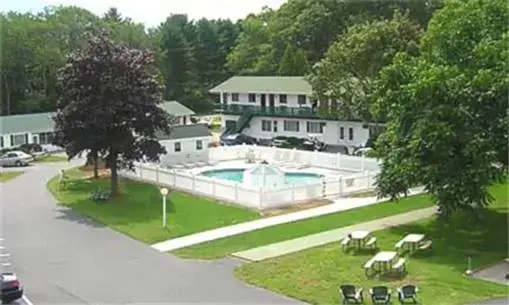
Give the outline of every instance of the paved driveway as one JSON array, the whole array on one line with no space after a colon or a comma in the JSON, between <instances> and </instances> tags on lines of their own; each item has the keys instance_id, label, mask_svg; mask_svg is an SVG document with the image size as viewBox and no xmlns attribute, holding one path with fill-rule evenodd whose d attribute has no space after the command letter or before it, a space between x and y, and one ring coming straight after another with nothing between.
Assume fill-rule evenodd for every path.
<instances>
[{"instance_id":1,"label":"paved driveway","mask_svg":"<svg viewBox=\"0 0 509 305\"><path fill-rule=\"evenodd\" d=\"M261 289L249 286L235 279L232 272L237 262L231 259L210 262L188 261L156 251L145 245L96 223L82 218L68 209L57 206L54 199L46 189L46 181L57 173L58 166L53 164L38 164L23 175L9 183L0 185L2 223L0 234L11 254L12 266L24 282L27 295L36 304L71 303L75 304L116 303L162 303L245 304L298 304L300 303Z\"/></svg>"}]
</instances>

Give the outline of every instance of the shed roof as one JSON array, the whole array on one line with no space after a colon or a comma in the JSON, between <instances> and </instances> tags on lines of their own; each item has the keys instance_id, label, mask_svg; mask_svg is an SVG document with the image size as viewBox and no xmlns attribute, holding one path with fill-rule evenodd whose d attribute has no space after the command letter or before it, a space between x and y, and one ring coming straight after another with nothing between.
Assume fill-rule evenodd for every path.
<instances>
[{"instance_id":1,"label":"shed roof","mask_svg":"<svg viewBox=\"0 0 509 305\"><path fill-rule=\"evenodd\" d=\"M233 92L238 93L264 93L281 94L312 95L312 88L311 86L304 76L234 76L215 87L210 90L211 93Z\"/></svg>"},{"instance_id":2,"label":"shed roof","mask_svg":"<svg viewBox=\"0 0 509 305\"><path fill-rule=\"evenodd\" d=\"M184 116L193 115L196 113L190 109L182 104L176 101L167 101L160 104L159 107L166 111L168 113L173 116Z\"/></svg>"},{"instance_id":3,"label":"shed roof","mask_svg":"<svg viewBox=\"0 0 509 305\"><path fill-rule=\"evenodd\" d=\"M54 129L54 122L52 118L54 114L53 112L46 112L44 113L22 114L16 115L0 116L0 134L4 135L9 134L13 134L30 132L34 133L47 132L52 132Z\"/></svg>"},{"instance_id":4,"label":"shed roof","mask_svg":"<svg viewBox=\"0 0 509 305\"><path fill-rule=\"evenodd\" d=\"M156 132L156 136L158 140L172 140L186 138L202 137L206 137L211 135L208 127L204 124L193 124L189 125L180 125L172 126L170 134L166 134L163 132Z\"/></svg>"}]
</instances>

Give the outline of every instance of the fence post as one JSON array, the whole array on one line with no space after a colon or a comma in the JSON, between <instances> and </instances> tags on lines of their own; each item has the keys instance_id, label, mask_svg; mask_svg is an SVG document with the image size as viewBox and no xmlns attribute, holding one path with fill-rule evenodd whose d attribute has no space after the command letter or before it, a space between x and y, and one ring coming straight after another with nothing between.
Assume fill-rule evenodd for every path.
<instances>
[{"instance_id":1,"label":"fence post","mask_svg":"<svg viewBox=\"0 0 509 305\"><path fill-rule=\"evenodd\" d=\"M262 203L263 197L262 199L263 193L262 188L260 187L258 188L259 194L259 202L258 207L259 205L259 210L263 209L262 208Z\"/></svg>"},{"instance_id":2,"label":"fence post","mask_svg":"<svg viewBox=\"0 0 509 305\"><path fill-rule=\"evenodd\" d=\"M238 202L239 201L238 196L238 183L235 183L234 188L234 194L235 200Z\"/></svg>"},{"instance_id":3,"label":"fence post","mask_svg":"<svg viewBox=\"0 0 509 305\"><path fill-rule=\"evenodd\" d=\"M370 172L369 171L365 171L366 186L366 190L369 190L370 187L369 182L369 176Z\"/></svg>"},{"instance_id":4,"label":"fence post","mask_svg":"<svg viewBox=\"0 0 509 305\"><path fill-rule=\"evenodd\" d=\"M326 181L324 177L322 180L322 190L323 196L325 199L326 195Z\"/></svg>"},{"instance_id":5,"label":"fence post","mask_svg":"<svg viewBox=\"0 0 509 305\"><path fill-rule=\"evenodd\" d=\"M216 180L215 178L211 178L213 179L212 188L212 194L215 198L216 186Z\"/></svg>"},{"instance_id":6,"label":"fence post","mask_svg":"<svg viewBox=\"0 0 509 305\"><path fill-rule=\"evenodd\" d=\"M156 165L156 182L159 183L159 165Z\"/></svg>"},{"instance_id":7,"label":"fence post","mask_svg":"<svg viewBox=\"0 0 509 305\"><path fill-rule=\"evenodd\" d=\"M364 171L365 169L365 157L363 152L361 160L361 171Z\"/></svg>"},{"instance_id":8,"label":"fence post","mask_svg":"<svg viewBox=\"0 0 509 305\"><path fill-rule=\"evenodd\" d=\"M337 153L336 169L340 170L338 169L340 169L341 158L341 154L339 153Z\"/></svg>"},{"instance_id":9,"label":"fence post","mask_svg":"<svg viewBox=\"0 0 509 305\"><path fill-rule=\"evenodd\" d=\"M295 201L295 185L293 184L291 184L291 190L292 198L292 202Z\"/></svg>"},{"instance_id":10,"label":"fence post","mask_svg":"<svg viewBox=\"0 0 509 305\"><path fill-rule=\"evenodd\" d=\"M141 163L139 163L139 178L142 179L143 179L143 169Z\"/></svg>"},{"instance_id":11,"label":"fence post","mask_svg":"<svg viewBox=\"0 0 509 305\"><path fill-rule=\"evenodd\" d=\"M342 192L343 194L342 190L343 180L343 176L339 176L339 181L338 179L339 185L339 196L342 196Z\"/></svg>"},{"instance_id":12,"label":"fence post","mask_svg":"<svg viewBox=\"0 0 509 305\"><path fill-rule=\"evenodd\" d=\"M175 169L172 169L171 173L172 173L173 180L173 184L171 185L176 186L176 178Z\"/></svg>"},{"instance_id":13,"label":"fence post","mask_svg":"<svg viewBox=\"0 0 509 305\"><path fill-rule=\"evenodd\" d=\"M196 180L196 176L193 172L192 177L192 190L195 191Z\"/></svg>"}]
</instances>

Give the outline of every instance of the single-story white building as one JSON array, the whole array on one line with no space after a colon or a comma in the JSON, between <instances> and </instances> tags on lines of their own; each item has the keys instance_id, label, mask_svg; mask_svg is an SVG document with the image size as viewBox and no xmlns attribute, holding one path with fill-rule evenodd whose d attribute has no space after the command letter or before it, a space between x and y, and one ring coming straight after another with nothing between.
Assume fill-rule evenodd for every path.
<instances>
[{"instance_id":1,"label":"single-story white building","mask_svg":"<svg viewBox=\"0 0 509 305\"><path fill-rule=\"evenodd\" d=\"M52 117L55 113L49 112L44 113L26 114L18 115L0 116L0 148L9 148L19 146L25 144L36 143L49 150L57 148L51 144L53 140L54 124Z\"/></svg>"},{"instance_id":2,"label":"single-story white building","mask_svg":"<svg viewBox=\"0 0 509 305\"><path fill-rule=\"evenodd\" d=\"M172 131L169 135L158 134L161 144L166 147L168 154L162 157L168 164L183 161L188 159L199 161L208 153L208 146L211 139L207 126L191 123L191 116L195 114L192 110L188 108L176 101L169 101L161 104L159 107L174 117L174 124ZM0 148L9 148L18 146L29 143L36 143L48 150L55 150L59 148L51 144L53 140L54 130L53 112L4 116L0 116Z\"/></svg>"}]
</instances>

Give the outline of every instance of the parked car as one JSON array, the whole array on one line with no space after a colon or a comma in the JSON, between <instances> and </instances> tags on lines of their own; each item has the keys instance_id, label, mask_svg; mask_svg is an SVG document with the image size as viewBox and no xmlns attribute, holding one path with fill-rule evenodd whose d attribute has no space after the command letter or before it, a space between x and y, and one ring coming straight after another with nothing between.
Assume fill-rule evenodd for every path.
<instances>
[{"instance_id":1,"label":"parked car","mask_svg":"<svg viewBox=\"0 0 509 305\"><path fill-rule=\"evenodd\" d=\"M3 304L7 304L19 299L23 296L23 287L21 283L17 277L15 273L5 272L0 274L1 290L1 298Z\"/></svg>"},{"instance_id":2,"label":"parked car","mask_svg":"<svg viewBox=\"0 0 509 305\"><path fill-rule=\"evenodd\" d=\"M27 166L34 161L34 157L22 151L11 151L6 153L0 157L0 166L4 167L11 166Z\"/></svg>"},{"instance_id":3,"label":"parked car","mask_svg":"<svg viewBox=\"0 0 509 305\"><path fill-rule=\"evenodd\" d=\"M220 145L224 146L228 146L244 144L250 144L248 145L258 144L258 141L254 138L241 133L236 133L238 134L231 134L222 136L220 140Z\"/></svg>"},{"instance_id":4,"label":"parked car","mask_svg":"<svg viewBox=\"0 0 509 305\"><path fill-rule=\"evenodd\" d=\"M302 150L315 151L322 151L326 149L327 145L316 138L312 137L308 138L303 138L291 137L280 136L274 137L271 141L271 146L282 148L288 148L292 149L294 148Z\"/></svg>"}]
</instances>

